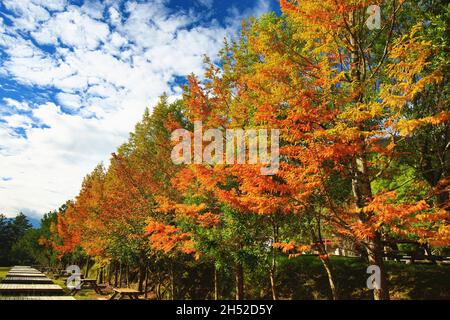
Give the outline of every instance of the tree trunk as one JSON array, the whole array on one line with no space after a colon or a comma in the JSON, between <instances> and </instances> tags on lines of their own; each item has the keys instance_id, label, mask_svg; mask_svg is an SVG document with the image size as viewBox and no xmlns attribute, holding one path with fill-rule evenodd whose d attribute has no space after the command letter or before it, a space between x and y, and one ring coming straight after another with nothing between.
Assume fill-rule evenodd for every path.
<instances>
[{"instance_id":1,"label":"tree trunk","mask_svg":"<svg viewBox=\"0 0 450 320\"><path fill-rule=\"evenodd\" d=\"M144 294L144 298L147 299L148 295L148 283L149 273L147 264L146 263L145 272L145 285Z\"/></svg>"},{"instance_id":2,"label":"tree trunk","mask_svg":"<svg viewBox=\"0 0 450 320\"><path fill-rule=\"evenodd\" d=\"M107 269L106 267L105 282L106 283L109 285L111 284L111 277L112 279L111 272L112 272L111 265L108 265Z\"/></svg>"},{"instance_id":3,"label":"tree trunk","mask_svg":"<svg viewBox=\"0 0 450 320\"><path fill-rule=\"evenodd\" d=\"M276 251L273 245L271 249L272 253L272 257L270 273L270 279L272 296L273 300L278 300L278 294L276 284ZM278 243L279 238L278 236L279 230L278 226L274 217L272 217L271 222L272 222L273 230L273 243Z\"/></svg>"},{"instance_id":4,"label":"tree trunk","mask_svg":"<svg viewBox=\"0 0 450 320\"><path fill-rule=\"evenodd\" d=\"M139 267L139 275L138 290L141 292L143 292L143 285L146 278L147 268L145 263L141 263Z\"/></svg>"},{"instance_id":5,"label":"tree trunk","mask_svg":"<svg viewBox=\"0 0 450 320\"><path fill-rule=\"evenodd\" d=\"M173 300L175 300L175 287L174 266L172 261L171 263L171 267L170 280L171 298Z\"/></svg>"},{"instance_id":6,"label":"tree trunk","mask_svg":"<svg viewBox=\"0 0 450 320\"><path fill-rule=\"evenodd\" d=\"M273 300L278 300L276 284L275 273L276 272L274 268L271 268L270 273L270 278L271 286L272 296Z\"/></svg>"},{"instance_id":7,"label":"tree trunk","mask_svg":"<svg viewBox=\"0 0 450 320\"><path fill-rule=\"evenodd\" d=\"M433 264L437 264L436 259L433 254L432 251L432 250L429 244L424 244L423 247L424 251L428 258Z\"/></svg>"},{"instance_id":8,"label":"tree trunk","mask_svg":"<svg viewBox=\"0 0 450 320\"><path fill-rule=\"evenodd\" d=\"M380 269L380 287L374 289L374 300L388 300L390 299L387 282L387 277L384 264L383 257L383 247L380 233L376 231L375 237L369 241L369 245L367 249L368 253L368 260L371 265L377 265Z\"/></svg>"},{"instance_id":9,"label":"tree trunk","mask_svg":"<svg viewBox=\"0 0 450 320\"><path fill-rule=\"evenodd\" d=\"M123 269L121 261L119 264L119 286L122 287L123 279Z\"/></svg>"},{"instance_id":10,"label":"tree trunk","mask_svg":"<svg viewBox=\"0 0 450 320\"><path fill-rule=\"evenodd\" d=\"M116 287L118 286L119 274L119 267L118 269L117 264L115 261L114 265L115 273L114 282L114 286Z\"/></svg>"},{"instance_id":11,"label":"tree trunk","mask_svg":"<svg viewBox=\"0 0 450 320\"><path fill-rule=\"evenodd\" d=\"M372 194L368 172L367 161L364 155L364 149L361 155L354 160L352 168L353 174L352 185L357 211L361 212L368 201L372 198ZM378 266L380 269L380 288L374 289L374 300L389 300L389 293L387 283L387 278L384 265L383 254L383 246L381 238L381 234L378 230L369 241L366 249L368 257L369 264ZM372 213L360 213L360 217L361 223L367 223Z\"/></svg>"},{"instance_id":12,"label":"tree trunk","mask_svg":"<svg viewBox=\"0 0 450 320\"><path fill-rule=\"evenodd\" d=\"M333 300L339 300L339 296L337 287L334 280L333 270L328 257L324 257L326 258L320 258L321 261L327 274L328 280L330 287L332 295Z\"/></svg>"},{"instance_id":13,"label":"tree trunk","mask_svg":"<svg viewBox=\"0 0 450 320\"><path fill-rule=\"evenodd\" d=\"M353 192L356 204L356 209L359 211L364 208L366 204L372 197L369 173L367 164L365 139L362 135L359 142L360 150L353 160L351 165L352 173L352 184ZM381 240L381 234L377 231L373 238L369 240L367 250L369 263L376 265L380 268L381 274L380 288L374 290L374 300L389 300L389 295L383 257L383 248ZM361 85L365 80L361 72L365 66L364 61L365 57L362 55L358 46L358 35L349 31L350 35L351 51L351 78L356 84ZM359 19L357 10L349 14L349 22L350 28L358 24ZM360 221L366 224L372 213L360 213ZM363 99L363 94L362 92L354 98L354 103L361 103ZM359 130L364 131L363 126Z\"/></svg>"},{"instance_id":14,"label":"tree trunk","mask_svg":"<svg viewBox=\"0 0 450 320\"><path fill-rule=\"evenodd\" d=\"M219 292L218 275L218 271L215 265L214 266L214 300L219 300Z\"/></svg>"},{"instance_id":15,"label":"tree trunk","mask_svg":"<svg viewBox=\"0 0 450 320\"><path fill-rule=\"evenodd\" d=\"M162 300L163 296L162 298L161 289L161 281L162 280L158 279L158 283L155 289L157 298L158 300Z\"/></svg>"},{"instance_id":16,"label":"tree trunk","mask_svg":"<svg viewBox=\"0 0 450 320\"><path fill-rule=\"evenodd\" d=\"M90 260L88 257L86 263L85 278L89 278L90 264Z\"/></svg>"},{"instance_id":17,"label":"tree trunk","mask_svg":"<svg viewBox=\"0 0 450 320\"><path fill-rule=\"evenodd\" d=\"M244 298L244 272L242 263L238 262L236 265L235 271L236 289L236 300L243 300Z\"/></svg>"},{"instance_id":18,"label":"tree trunk","mask_svg":"<svg viewBox=\"0 0 450 320\"><path fill-rule=\"evenodd\" d=\"M272 296L273 300L278 300L278 296L276 284L276 256L275 249L272 245L272 264L270 270L270 279Z\"/></svg>"},{"instance_id":19,"label":"tree trunk","mask_svg":"<svg viewBox=\"0 0 450 320\"><path fill-rule=\"evenodd\" d=\"M129 264L127 263L125 267L126 277L126 287L129 288L129 274L130 276Z\"/></svg>"},{"instance_id":20,"label":"tree trunk","mask_svg":"<svg viewBox=\"0 0 450 320\"><path fill-rule=\"evenodd\" d=\"M334 279L334 274L332 266L329 259L327 250L326 243L323 239L322 234L322 229L321 216L314 211L315 215L315 218L317 230L311 227L310 233L311 231L311 237L315 245L315 247L319 253L319 257L323 265L326 272L333 300L339 300L339 294L338 289L336 283Z\"/></svg>"}]
</instances>

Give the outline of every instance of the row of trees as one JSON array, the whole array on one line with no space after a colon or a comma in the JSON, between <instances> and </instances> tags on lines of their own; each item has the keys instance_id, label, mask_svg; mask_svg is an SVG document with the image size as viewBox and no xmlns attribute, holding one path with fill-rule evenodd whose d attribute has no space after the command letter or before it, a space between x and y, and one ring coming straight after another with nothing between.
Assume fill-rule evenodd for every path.
<instances>
[{"instance_id":1,"label":"row of trees","mask_svg":"<svg viewBox=\"0 0 450 320\"><path fill-rule=\"evenodd\" d=\"M40 238L40 243L56 250L67 263L76 253L96 262L110 281L132 281L128 275L132 274L141 289L149 282L154 284L153 290L162 298L202 297L217 298L226 296L225 292L234 292L236 299L246 298L245 287L261 274L267 276L272 299L279 299L278 264L283 255L295 256L305 252L316 252L328 277L331 297L339 298L339 289L326 246L327 238L337 238L355 245L360 256L381 269L381 286L374 290L374 299L390 299L383 257L384 243L402 239L413 240L434 248L450 245L449 205L450 137L448 102L448 35L445 27L450 8L440 1L378 1L382 14L381 30L368 30L366 9L372 1L305 0L301 2L281 0L282 16L271 13L243 23L241 34L236 41L226 41L218 62L205 58L204 77L189 76L183 98L170 104L164 95L151 113L147 110L127 142L114 153L108 168L100 165L85 178L79 195L59 212L51 235ZM251 165L226 164L219 152L220 136L205 138L202 151L216 159L215 164L195 164L175 165L170 158L175 142L170 140L173 130L183 128L193 133L195 121L202 121L203 129L280 129L280 166L276 175L260 175L263 163ZM213 287L200 281L190 293L177 286L177 274L194 271L193 265L211 271ZM234 278L234 288L228 287L231 273Z\"/></svg>"}]
</instances>

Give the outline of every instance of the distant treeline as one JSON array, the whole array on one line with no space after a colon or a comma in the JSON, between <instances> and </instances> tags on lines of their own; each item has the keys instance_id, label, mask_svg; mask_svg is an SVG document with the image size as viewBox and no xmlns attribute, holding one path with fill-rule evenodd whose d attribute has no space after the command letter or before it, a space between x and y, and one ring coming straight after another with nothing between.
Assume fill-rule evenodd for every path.
<instances>
[{"instance_id":1,"label":"distant treeline","mask_svg":"<svg viewBox=\"0 0 450 320\"><path fill-rule=\"evenodd\" d=\"M26 215L20 213L14 218L10 219L0 213L0 266L7 266L15 264L49 264L56 259L56 253L46 248L40 244L40 240L50 233L51 222L56 220L56 213L49 213L44 216L41 221L41 225L38 229L33 227Z\"/></svg>"}]
</instances>

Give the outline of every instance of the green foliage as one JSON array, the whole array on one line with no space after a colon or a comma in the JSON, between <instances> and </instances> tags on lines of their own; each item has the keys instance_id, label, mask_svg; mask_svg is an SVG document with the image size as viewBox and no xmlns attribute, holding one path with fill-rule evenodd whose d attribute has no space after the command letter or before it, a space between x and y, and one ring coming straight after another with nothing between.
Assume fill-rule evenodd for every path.
<instances>
[{"instance_id":1,"label":"green foliage","mask_svg":"<svg viewBox=\"0 0 450 320\"><path fill-rule=\"evenodd\" d=\"M28 218L22 213L19 213L16 217L12 219L8 219L4 216L0 214L0 265L7 265L11 264L13 260L11 254L13 247L31 230L32 226L29 222Z\"/></svg>"},{"instance_id":2,"label":"green foliage","mask_svg":"<svg viewBox=\"0 0 450 320\"><path fill-rule=\"evenodd\" d=\"M51 212L44 215L38 228L33 229L26 216L21 213L13 219L7 220L4 216L0 215L0 265L25 264L25 265L32 264L51 265L56 263L57 259L57 255L56 251L40 243L40 239L48 239L52 236L51 225L56 222L57 215L56 212Z\"/></svg>"},{"instance_id":3,"label":"green foliage","mask_svg":"<svg viewBox=\"0 0 450 320\"><path fill-rule=\"evenodd\" d=\"M45 261L44 253L38 242L40 235L39 230L33 229L30 230L15 243L13 245L11 249L10 255L10 259L13 264L25 265L29 265L34 264L37 262L41 262Z\"/></svg>"},{"instance_id":4,"label":"green foliage","mask_svg":"<svg viewBox=\"0 0 450 320\"><path fill-rule=\"evenodd\" d=\"M382 177L373 181L371 186L374 194L385 191L396 191L397 197L401 202L408 202L417 201L425 198L430 189L422 184L414 184L418 179L416 170L410 166L400 163L393 163Z\"/></svg>"}]
</instances>

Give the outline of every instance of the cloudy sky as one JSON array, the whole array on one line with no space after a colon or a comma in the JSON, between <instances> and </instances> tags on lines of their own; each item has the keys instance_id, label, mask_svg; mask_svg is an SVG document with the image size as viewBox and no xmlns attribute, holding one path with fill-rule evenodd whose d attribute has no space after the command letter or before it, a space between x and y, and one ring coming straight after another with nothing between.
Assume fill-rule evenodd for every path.
<instances>
[{"instance_id":1,"label":"cloudy sky","mask_svg":"<svg viewBox=\"0 0 450 320\"><path fill-rule=\"evenodd\" d=\"M101 161L108 162L111 153L126 139L147 106L151 107L164 91L174 98L180 94L180 86L186 73L201 73L203 53L214 58L225 38L237 33L242 18L251 15L258 15L277 8L277 0L133 0L0 0L0 213L13 217L20 211L37 218L44 213L57 208L78 193L83 177Z\"/></svg>"}]
</instances>

